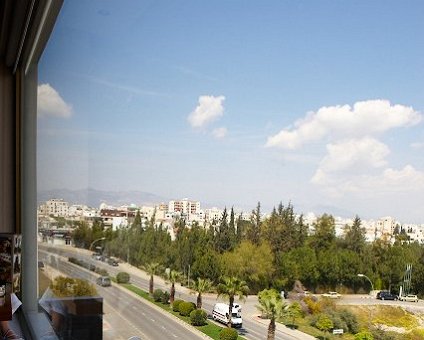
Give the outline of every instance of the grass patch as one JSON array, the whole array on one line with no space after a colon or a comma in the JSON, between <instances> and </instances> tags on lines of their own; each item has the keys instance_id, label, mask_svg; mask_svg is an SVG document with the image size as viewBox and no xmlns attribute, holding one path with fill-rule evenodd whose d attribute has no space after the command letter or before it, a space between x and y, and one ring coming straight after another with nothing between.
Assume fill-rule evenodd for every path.
<instances>
[{"instance_id":1,"label":"grass patch","mask_svg":"<svg viewBox=\"0 0 424 340\"><path fill-rule=\"evenodd\" d=\"M316 328L310 325L310 318L306 317L304 318L298 318L296 321L296 325L298 326L297 330L298 330L305 333L315 337L324 336L324 333L319 330ZM280 322L287 326L288 322Z\"/></svg>"},{"instance_id":2,"label":"grass patch","mask_svg":"<svg viewBox=\"0 0 424 340\"><path fill-rule=\"evenodd\" d=\"M385 334L390 335L392 340L424 340L424 329L420 328L420 322L419 317L398 306L376 305L362 305L358 306L343 306L343 308L348 310L356 315L359 326L359 329L367 330L372 326L379 328L379 326L391 326L405 329L406 333L399 333L386 331ZM306 333L317 338L324 338L324 333L309 324L312 319L311 315L306 317L297 319L296 322L299 331ZM342 335L334 336L331 333L326 335L328 339L338 339L349 340L354 339L354 335L346 333ZM284 324L287 324L286 320L278 320Z\"/></svg>"},{"instance_id":3,"label":"grass patch","mask_svg":"<svg viewBox=\"0 0 424 340\"><path fill-rule=\"evenodd\" d=\"M378 324L397 327L401 328L405 328L407 331L417 329L419 326L419 321L417 317L413 314L400 307L396 306L378 305L372 305L370 306L346 306L346 308L350 310L357 315L360 325L364 327L369 327L370 322L375 325Z\"/></svg>"},{"instance_id":4,"label":"grass patch","mask_svg":"<svg viewBox=\"0 0 424 340\"><path fill-rule=\"evenodd\" d=\"M160 302L155 302L153 298L145 291L137 287L130 283L125 284L119 284L129 290L159 307L171 314L172 314L181 320L191 325L189 317L181 316L178 312L174 312L168 304L164 304ZM220 332L223 328L218 326L211 322L207 322L207 324L203 326L192 326L213 339L219 340L219 336ZM247 340L239 334L238 339L243 340Z\"/></svg>"}]
</instances>

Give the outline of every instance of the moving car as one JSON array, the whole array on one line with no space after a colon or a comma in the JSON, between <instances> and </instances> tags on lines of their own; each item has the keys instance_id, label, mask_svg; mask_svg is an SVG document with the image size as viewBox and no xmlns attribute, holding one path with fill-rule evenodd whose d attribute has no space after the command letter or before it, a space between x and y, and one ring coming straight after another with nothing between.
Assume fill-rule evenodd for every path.
<instances>
[{"instance_id":1,"label":"moving car","mask_svg":"<svg viewBox=\"0 0 424 340\"><path fill-rule=\"evenodd\" d=\"M379 293L378 291L376 298L382 300L398 300L398 296L389 292L390 291L380 291Z\"/></svg>"},{"instance_id":2,"label":"moving car","mask_svg":"<svg viewBox=\"0 0 424 340\"><path fill-rule=\"evenodd\" d=\"M403 301L412 302L418 302L419 299L418 299L417 295L409 294L405 296L401 296L399 299Z\"/></svg>"},{"instance_id":3,"label":"moving car","mask_svg":"<svg viewBox=\"0 0 424 340\"><path fill-rule=\"evenodd\" d=\"M333 291L330 291L330 292L322 294L323 298L324 297L335 299L339 299L341 296L342 295L338 293Z\"/></svg>"},{"instance_id":4,"label":"moving car","mask_svg":"<svg viewBox=\"0 0 424 340\"><path fill-rule=\"evenodd\" d=\"M96 283L101 286L104 287L106 287L111 286L111 282L110 277L106 276L101 276L97 278Z\"/></svg>"}]
</instances>

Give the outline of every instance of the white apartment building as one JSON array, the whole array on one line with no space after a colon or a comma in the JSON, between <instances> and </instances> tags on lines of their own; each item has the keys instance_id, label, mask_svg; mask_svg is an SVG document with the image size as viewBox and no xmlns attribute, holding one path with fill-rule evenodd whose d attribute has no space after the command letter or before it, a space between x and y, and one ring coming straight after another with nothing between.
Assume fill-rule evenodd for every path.
<instances>
[{"instance_id":1,"label":"white apartment building","mask_svg":"<svg viewBox=\"0 0 424 340\"><path fill-rule=\"evenodd\" d=\"M172 213L175 212L180 212L180 213L188 216L190 214L197 214L200 210L200 202L198 201L193 201L189 200L185 198L181 200L169 201L168 208L168 212Z\"/></svg>"},{"instance_id":2,"label":"white apartment building","mask_svg":"<svg viewBox=\"0 0 424 340\"><path fill-rule=\"evenodd\" d=\"M417 242L421 244L424 244L424 225L410 224L403 224L402 227L406 232L409 237L411 242Z\"/></svg>"},{"instance_id":3,"label":"white apartment building","mask_svg":"<svg viewBox=\"0 0 424 340\"><path fill-rule=\"evenodd\" d=\"M208 209L205 209L204 213L206 223L210 224L214 221L218 221L222 218L223 212L223 210L215 207L212 208Z\"/></svg>"},{"instance_id":4,"label":"white apartment building","mask_svg":"<svg viewBox=\"0 0 424 340\"><path fill-rule=\"evenodd\" d=\"M47 201L46 202L46 203L40 207L40 213L48 216L52 215L56 217L67 217L69 214L69 204L62 199L51 199Z\"/></svg>"}]
</instances>

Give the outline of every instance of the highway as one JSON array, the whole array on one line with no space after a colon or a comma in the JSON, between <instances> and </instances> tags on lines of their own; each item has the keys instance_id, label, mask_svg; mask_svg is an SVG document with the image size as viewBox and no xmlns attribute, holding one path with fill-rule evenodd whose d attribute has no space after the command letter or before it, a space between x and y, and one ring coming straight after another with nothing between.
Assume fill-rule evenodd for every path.
<instances>
[{"instance_id":1,"label":"highway","mask_svg":"<svg viewBox=\"0 0 424 340\"><path fill-rule=\"evenodd\" d=\"M120 339L127 339L132 336L138 336L144 340L167 339L183 340L187 339L194 340L203 339L201 335L195 334L177 321L171 316L166 315L141 299L136 298L128 292L113 285L110 287L101 287L96 285L99 295L103 297L104 305L104 317L103 336L105 340ZM98 275L83 270L56 256L52 263L50 254L40 249L39 252L39 260L44 262L49 265L53 264L62 273L68 276L85 279L93 283Z\"/></svg>"}]
</instances>

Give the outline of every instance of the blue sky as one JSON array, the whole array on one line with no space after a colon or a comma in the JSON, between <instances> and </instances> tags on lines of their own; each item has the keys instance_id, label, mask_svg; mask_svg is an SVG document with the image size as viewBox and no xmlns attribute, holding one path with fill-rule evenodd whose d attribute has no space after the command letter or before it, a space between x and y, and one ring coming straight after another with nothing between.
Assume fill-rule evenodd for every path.
<instances>
[{"instance_id":1,"label":"blue sky","mask_svg":"<svg viewBox=\"0 0 424 340\"><path fill-rule=\"evenodd\" d=\"M291 200L298 212L327 212L371 218L391 215L405 222L424 222L422 207L424 200L424 134L423 125L424 95L424 23L422 19L424 3L420 1L167 1L74 1L66 1L40 64L39 83L38 181L40 190L65 188L72 189L96 188L102 190L140 190L171 198L189 197L211 205L240 207L251 210L259 200L266 209Z\"/></svg>"}]
</instances>

